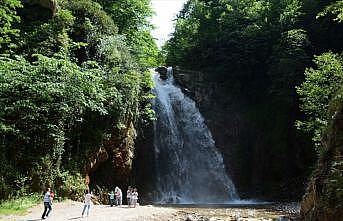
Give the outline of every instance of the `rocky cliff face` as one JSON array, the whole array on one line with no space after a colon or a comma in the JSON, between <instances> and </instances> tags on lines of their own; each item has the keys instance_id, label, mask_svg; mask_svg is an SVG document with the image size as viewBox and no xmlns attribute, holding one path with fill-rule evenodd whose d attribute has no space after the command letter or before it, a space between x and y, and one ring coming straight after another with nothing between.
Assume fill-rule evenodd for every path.
<instances>
[{"instance_id":1,"label":"rocky cliff face","mask_svg":"<svg viewBox=\"0 0 343 221\"><path fill-rule=\"evenodd\" d=\"M126 127L122 129L113 129L111 136L103 141L103 146L99 148L89 152L85 166L84 172L90 179L90 186L93 190L96 186L107 188L110 189L114 189L115 186L119 186L123 187L129 185L132 179L132 169L133 161L134 157L135 145L134 141L136 137L136 131L132 122L133 121L128 121Z\"/></svg>"},{"instance_id":2,"label":"rocky cliff face","mask_svg":"<svg viewBox=\"0 0 343 221\"><path fill-rule=\"evenodd\" d=\"M138 135L136 141L135 158L133 164L133 179L131 184L139 188L140 200L141 203L151 203L154 199L154 192L157 188L153 185L156 183L156 178L155 173L156 175L154 160L155 162L154 147L154 138L153 123L149 122L148 124L143 122L139 122L137 126L137 133Z\"/></svg>"},{"instance_id":3,"label":"rocky cliff face","mask_svg":"<svg viewBox=\"0 0 343 221\"><path fill-rule=\"evenodd\" d=\"M37 21L47 20L51 18L56 14L57 10L57 1L55 0L23 0L22 2L24 6L19 12L20 15L25 18L26 21Z\"/></svg>"},{"instance_id":4,"label":"rocky cliff face","mask_svg":"<svg viewBox=\"0 0 343 221\"><path fill-rule=\"evenodd\" d=\"M330 124L325 134L322 139L323 152L317 164L316 170L314 172L308 185L307 191L303 198L301 205L301 211L302 219L308 221L322 221L341 220L343 216L343 102L331 110L330 116L333 116Z\"/></svg>"},{"instance_id":5,"label":"rocky cliff face","mask_svg":"<svg viewBox=\"0 0 343 221\"><path fill-rule=\"evenodd\" d=\"M242 198L257 198L273 200L282 200L297 199L303 193L310 166L314 158L310 139L298 133L294 127L294 122L298 115L297 109L285 101L255 94L247 96L243 89L232 88L224 84L218 79L210 79L205 73L190 71L177 67L173 69L176 82L182 87L184 92L195 100L208 125L211 130L217 146L223 154L225 163L230 172L237 189Z\"/></svg>"}]
</instances>

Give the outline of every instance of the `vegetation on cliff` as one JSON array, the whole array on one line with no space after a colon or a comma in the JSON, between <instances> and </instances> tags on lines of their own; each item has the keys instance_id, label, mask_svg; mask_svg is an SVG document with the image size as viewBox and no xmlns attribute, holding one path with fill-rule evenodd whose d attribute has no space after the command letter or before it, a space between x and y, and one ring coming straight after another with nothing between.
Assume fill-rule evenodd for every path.
<instances>
[{"instance_id":1,"label":"vegetation on cliff","mask_svg":"<svg viewBox=\"0 0 343 221\"><path fill-rule=\"evenodd\" d=\"M123 133L139 118L149 118L152 114L147 101L152 84L147 68L158 64L158 51L150 32L151 28L148 24L148 19L151 14L149 1L130 0L113 3L109 6L107 1L84 0L81 4L78 0L38 1L3 0L0 7L0 111L0 198L4 199L34 191L40 191L46 186L52 186L60 197L78 198L85 187L84 175L89 153L103 147L105 142L118 133ZM138 18L130 23L121 24L134 12ZM127 10L126 5L130 5L131 10ZM136 12L136 8L142 9Z\"/></svg>"},{"instance_id":2,"label":"vegetation on cliff","mask_svg":"<svg viewBox=\"0 0 343 221\"><path fill-rule=\"evenodd\" d=\"M343 51L339 54L335 54L331 52L316 56L314 61L317 67L306 69L305 74L306 78L302 85L297 90L302 100L301 108L307 114L307 119L300 121L298 125L300 129L310 131L314 134L313 138L319 158L315 169L311 177L305 194L301 203L301 215L303 220L334 220L343 215L343 141L343 59L342 55ZM327 6L318 16L324 16L328 14L333 14L338 17L332 19L338 22L343 22L343 1L338 1Z\"/></svg>"},{"instance_id":3,"label":"vegetation on cliff","mask_svg":"<svg viewBox=\"0 0 343 221\"><path fill-rule=\"evenodd\" d=\"M303 218L307 220L333 220L342 216L343 183L342 150L343 60L342 56L343 46L342 41L343 1L272 0L258 1L212 1L190 0L179 15L176 24L176 31L165 47L168 63L180 65L187 68L204 72L208 84L221 82L225 90L219 91L229 96L233 94L241 99L232 101L240 104L240 109L250 109L250 114L244 116L255 121L265 122L257 130L263 130L270 144L268 150L261 149L257 151L267 151L272 159L286 151L295 151L288 145L294 145L281 137L275 132L289 123L294 124L304 133L298 139L306 140L306 135L312 137L313 143L306 142L301 146L296 146L297 149L305 149L305 154L315 150L319 158L316 168L312 175L302 202L301 209ZM285 176L284 168L280 173L269 173L264 182ZM275 117L275 127L268 127L268 120L262 118L266 114ZM270 160L268 170L278 166ZM294 133L286 139L294 139ZM290 158L286 158L287 162L295 162ZM280 107L289 111L281 112ZM300 175L306 177L306 171ZM245 148L243 143L238 148ZM286 121L280 121L285 118L286 113Z\"/></svg>"},{"instance_id":4,"label":"vegetation on cliff","mask_svg":"<svg viewBox=\"0 0 343 221\"><path fill-rule=\"evenodd\" d=\"M232 145L224 148L231 148L228 162L237 175L233 174L234 180L238 185L238 189L242 194L253 189L259 192L247 194L265 197L271 194L277 198L284 192L286 197L294 198L304 190L306 179L309 175L315 159L311 136L317 142L321 125L325 125L328 103L334 92L341 86L341 58L337 53L342 51L343 28L341 23L334 22L342 17L342 1L304 0L264 0L260 1L248 0L237 1L229 0L212 1L196 0L189 0L177 17L175 32L165 46L168 64L204 72L203 88L216 100L215 105L221 104L216 110L210 104L207 119L213 115L209 124L219 118L217 125L229 115L238 117L243 128L237 128L239 135L231 135ZM305 78L318 84L312 87L306 83L300 87ZM297 126L307 130L298 131L294 125L297 120ZM325 87L326 81L332 82L331 86ZM318 64L318 71L310 68ZM312 101L310 96L314 96L319 100ZM297 85L301 100L297 93ZM318 55L313 62L314 55ZM199 107L205 109L209 107Z\"/></svg>"}]
</instances>

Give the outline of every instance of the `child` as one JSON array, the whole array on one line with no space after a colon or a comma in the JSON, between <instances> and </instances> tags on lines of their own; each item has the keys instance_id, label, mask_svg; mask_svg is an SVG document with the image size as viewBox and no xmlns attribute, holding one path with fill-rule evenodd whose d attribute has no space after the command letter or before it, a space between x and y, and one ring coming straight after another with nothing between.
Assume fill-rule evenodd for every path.
<instances>
[{"instance_id":1,"label":"child","mask_svg":"<svg viewBox=\"0 0 343 221\"><path fill-rule=\"evenodd\" d=\"M113 191L113 190L108 194L109 196L110 205L112 208L115 200L115 195Z\"/></svg>"},{"instance_id":2,"label":"child","mask_svg":"<svg viewBox=\"0 0 343 221\"><path fill-rule=\"evenodd\" d=\"M51 201L52 200L53 201L55 194L52 189L50 192Z\"/></svg>"},{"instance_id":3,"label":"child","mask_svg":"<svg viewBox=\"0 0 343 221\"><path fill-rule=\"evenodd\" d=\"M131 197L132 201L132 204L135 209L138 199L138 195L137 188L134 188L133 192L132 193L132 199Z\"/></svg>"},{"instance_id":4,"label":"child","mask_svg":"<svg viewBox=\"0 0 343 221\"><path fill-rule=\"evenodd\" d=\"M87 189L85 193L84 200L84 206L82 214L82 218L83 217L86 209L87 207L87 216L89 216L89 212L91 203L92 194L88 192L90 191Z\"/></svg>"},{"instance_id":5,"label":"child","mask_svg":"<svg viewBox=\"0 0 343 221\"><path fill-rule=\"evenodd\" d=\"M129 186L127 192L127 202L129 208L131 204L132 189L131 186Z\"/></svg>"}]
</instances>

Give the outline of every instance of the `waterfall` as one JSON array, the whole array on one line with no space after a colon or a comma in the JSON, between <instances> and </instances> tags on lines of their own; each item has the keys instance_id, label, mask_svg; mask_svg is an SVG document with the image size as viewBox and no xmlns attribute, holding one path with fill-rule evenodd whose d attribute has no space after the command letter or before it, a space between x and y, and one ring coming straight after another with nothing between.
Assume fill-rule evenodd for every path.
<instances>
[{"instance_id":1,"label":"waterfall","mask_svg":"<svg viewBox=\"0 0 343 221\"><path fill-rule=\"evenodd\" d=\"M236 192L235 187L231 180L227 175L222 156L217 149L211 134L204 121L204 119L196 106L195 102L184 94L179 87L175 86L172 72L172 68L168 68L168 80L161 80L158 74L154 75L155 86L154 93L156 97L154 101L154 108L157 118L154 124L154 141L156 172L156 192L157 190L156 202L165 203L225 203L239 198Z\"/></svg>"}]
</instances>

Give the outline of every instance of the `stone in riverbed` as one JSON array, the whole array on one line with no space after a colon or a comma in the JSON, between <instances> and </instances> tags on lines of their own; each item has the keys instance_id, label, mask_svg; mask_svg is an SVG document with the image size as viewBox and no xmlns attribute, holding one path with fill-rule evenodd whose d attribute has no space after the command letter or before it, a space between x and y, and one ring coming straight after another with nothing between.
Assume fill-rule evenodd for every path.
<instances>
[{"instance_id":1,"label":"stone in riverbed","mask_svg":"<svg viewBox=\"0 0 343 221\"><path fill-rule=\"evenodd\" d=\"M191 215L188 215L185 221L197 221L197 219Z\"/></svg>"},{"instance_id":2,"label":"stone in riverbed","mask_svg":"<svg viewBox=\"0 0 343 221\"><path fill-rule=\"evenodd\" d=\"M208 220L211 221L224 221L224 220L216 217L212 217Z\"/></svg>"},{"instance_id":3,"label":"stone in riverbed","mask_svg":"<svg viewBox=\"0 0 343 221\"><path fill-rule=\"evenodd\" d=\"M154 70L160 74L160 78L163 80L166 80L168 78L167 73L167 67L161 66L162 67L158 67Z\"/></svg>"}]
</instances>

